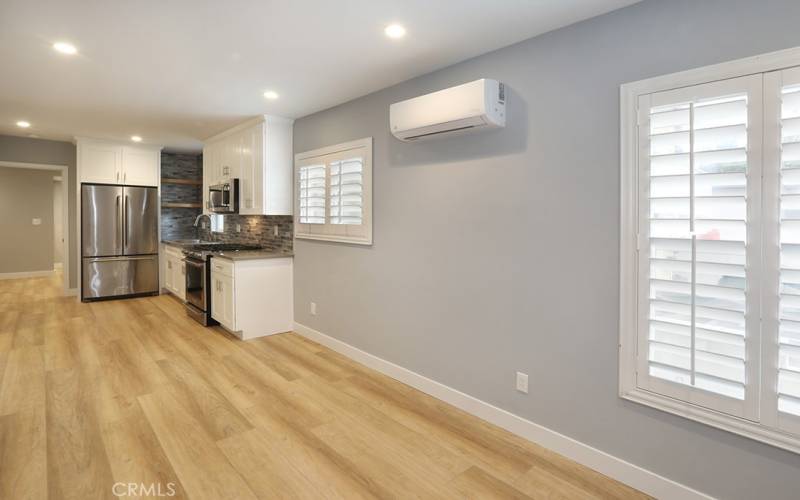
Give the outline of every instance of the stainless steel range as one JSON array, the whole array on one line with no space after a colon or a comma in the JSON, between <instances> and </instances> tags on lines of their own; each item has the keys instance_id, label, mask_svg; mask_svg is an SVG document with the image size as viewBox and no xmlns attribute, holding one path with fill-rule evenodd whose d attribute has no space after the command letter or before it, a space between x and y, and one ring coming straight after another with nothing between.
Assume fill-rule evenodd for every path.
<instances>
[{"instance_id":1,"label":"stainless steel range","mask_svg":"<svg viewBox=\"0 0 800 500\"><path fill-rule=\"evenodd\" d=\"M210 263L215 253L246 250L257 250L261 247L250 245L219 243L209 243L188 246L183 249L184 259L186 266L186 310L188 315L206 327L218 323L211 318L210 269Z\"/></svg>"}]
</instances>

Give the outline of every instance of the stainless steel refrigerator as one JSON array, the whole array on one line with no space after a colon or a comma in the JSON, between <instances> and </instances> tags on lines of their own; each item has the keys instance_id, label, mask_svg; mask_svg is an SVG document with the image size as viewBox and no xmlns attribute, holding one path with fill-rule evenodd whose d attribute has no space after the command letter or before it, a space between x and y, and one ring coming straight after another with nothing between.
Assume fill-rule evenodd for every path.
<instances>
[{"instance_id":1,"label":"stainless steel refrigerator","mask_svg":"<svg viewBox=\"0 0 800 500\"><path fill-rule=\"evenodd\" d=\"M82 299L86 300L158 293L158 203L157 188L107 185L82 184L81 196L82 246Z\"/></svg>"}]
</instances>

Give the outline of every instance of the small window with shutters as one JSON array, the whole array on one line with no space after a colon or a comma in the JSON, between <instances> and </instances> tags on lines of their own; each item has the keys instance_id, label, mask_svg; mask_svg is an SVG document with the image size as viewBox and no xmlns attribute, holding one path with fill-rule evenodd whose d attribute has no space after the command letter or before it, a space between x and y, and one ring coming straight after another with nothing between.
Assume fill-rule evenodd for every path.
<instances>
[{"instance_id":1,"label":"small window with shutters","mask_svg":"<svg viewBox=\"0 0 800 500\"><path fill-rule=\"evenodd\" d=\"M296 188L296 215L295 234L297 238L325 240L372 245L372 186L371 182L372 164L372 138L367 138L299 154L295 156Z\"/></svg>"},{"instance_id":2,"label":"small window with shutters","mask_svg":"<svg viewBox=\"0 0 800 500\"><path fill-rule=\"evenodd\" d=\"M800 453L800 49L627 84L622 87L621 258L620 299L620 395L625 398Z\"/></svg>"},{"instance_id":3,"label":"small window with shutters","mask_svg":"<svg viewBox=\"0 0 800 500\"><path fill-rule=\"evenodd\" d=\"M298 176L299 178L299 191L298 195L299 203L299 215L298 222L302 224L325 224L326 198L326 168L325 164L314 164L305 166L299 168Z\"/></svg>"}]
</instances>

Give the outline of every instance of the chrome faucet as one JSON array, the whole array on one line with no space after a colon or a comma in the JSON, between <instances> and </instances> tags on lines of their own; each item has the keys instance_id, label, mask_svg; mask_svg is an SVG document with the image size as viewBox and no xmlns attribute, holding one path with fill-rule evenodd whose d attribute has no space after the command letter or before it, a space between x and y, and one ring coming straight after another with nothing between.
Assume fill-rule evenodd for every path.
<instances>
[{"instance_id":1,"label":"chrome faucet","mask_svg":"<svg viewBox=\"0 0 800 500\"><path fill-rule=\"evenodd\" d=\"M202 217L207 217L209 222L209 230L210 232L211 220L210 215L208 214L200 213L196 218L193 224L193 225L195 229L196 236L198 240L200 239L199 234L200 227L199 226L199 222Z\"/></svg>"}]
</instances>

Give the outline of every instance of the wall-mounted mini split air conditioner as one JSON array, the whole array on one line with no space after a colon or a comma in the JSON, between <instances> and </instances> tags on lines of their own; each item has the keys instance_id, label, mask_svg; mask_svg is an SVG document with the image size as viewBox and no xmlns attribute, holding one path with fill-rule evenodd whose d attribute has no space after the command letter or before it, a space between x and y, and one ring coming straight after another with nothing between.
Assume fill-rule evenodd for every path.
<instances>
[{"instance_id":1,"label":"wall-mounted mini split air conditioner","mask_svg":"<svg viewBox=\"0 0 800 500\"><path fill-rule=\"evenodd\" d=\"M488 129L505 127L505 89L503 84L495 80L487 79L478 80L396 103L390 106L390 129L394 136L403 141L413 141Z\"/></svg>"}]
</instances>

